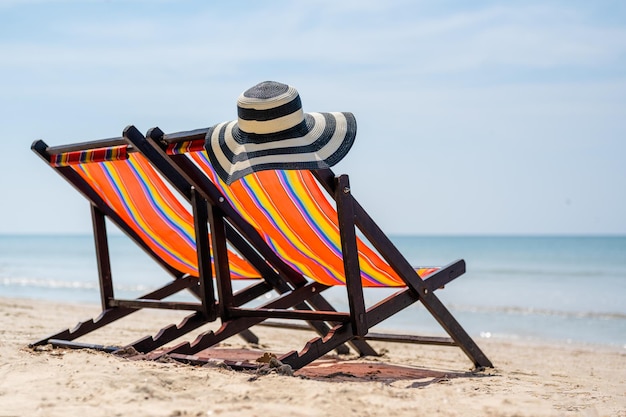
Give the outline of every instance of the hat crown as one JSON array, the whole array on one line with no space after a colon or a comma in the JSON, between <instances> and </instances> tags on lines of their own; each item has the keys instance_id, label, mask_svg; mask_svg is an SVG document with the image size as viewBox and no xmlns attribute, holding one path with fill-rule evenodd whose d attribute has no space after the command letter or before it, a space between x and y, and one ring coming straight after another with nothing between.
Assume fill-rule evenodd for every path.
<instances>
[{"instance_id":1,"label":"hat crown","mask_svg":"<svg viewBox=\"0 0 626 417\"><path fill-rule=\"evenodd\" d=\"M286 93L290 90L288 85L273 81L264 81L250 88L241 94L245 97L251 99L268 100L277 97Z\"/></svg>"},{"instance_id":2,"label":"hat crown","mask_svg":"<svg viewBox=\"0 0 626 417\"><path fill-rule=\"evenodd\" d=\"M266 81L256 85L242 93L237 100L238 114L238 127L246 133L264 135L278 133L296 127L305 120L299 93L294 87L273 81Z\"/></svg>"}]
</instances>

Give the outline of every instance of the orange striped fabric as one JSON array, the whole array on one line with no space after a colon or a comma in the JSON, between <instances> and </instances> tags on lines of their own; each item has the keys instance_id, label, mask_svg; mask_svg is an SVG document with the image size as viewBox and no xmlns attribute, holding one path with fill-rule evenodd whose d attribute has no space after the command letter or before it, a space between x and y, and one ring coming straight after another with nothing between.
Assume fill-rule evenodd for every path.
<instances>
[{"instance_id":1,"label":"orange striped fabric","mask_svg":"<svg viewBox=\"0 0 626 417\"><path fill-rule=\"evenodd\" d=\"M182 141L184 142L173 143L168 145L166 152L172 155L183 154L189 152L195 152L204 150L204 141Z\"/></svg>"},{"instance_id":2,"label":"orange striped fabric","mask_svg":"<svg viewBox=\"0 0 626 417\"><path fill-rule=\"evenodd\" d=\"M144 243L166 263L177 270L198 277L198 269L193 218L189 210L172 192L154 169L140 153L130 153L127 160L122 160L94 163L73 164L71 166L120 217L137 233ZM232 279L258 278L259 274L250 264L234 252L228 251Z\"/></svg>"},{"instance_id":3,"label":"orange striped fabric","mask_svg":"<svg viewBox=\"0 0 626 417\"><path fill-rule=\"evenodd\" d=\"M79 151L67 152L59 154L55 154L51 155L50 160L51 165L55 167L74 165L92 162L99 162L121 160L127 159L127 146L123 145L105 148L101 148Z\"/></svg>"},{"instance_id":4,"label":"orange striped fabric","mask_svg":"<svg viewBox=\"0 0 626 417\"><path fill-rule=\"evenodd\" d=\"M248 175L228 186L219 179L211 166L206 152L194 152L187 154L217 186L243 218L253 225L265 240L283 260L305 276L327 285L345 285L345 280L337 213L334 205L315 179L310 171L300 170L281 171L283 170L263 171ZM357 244L363 285L369 287L390 287L405 286L404 282L384 259L364 241L358 238ZM416 271L422 278L437 270L437 268L422 268Z\"/></svg>"}]
</instances>

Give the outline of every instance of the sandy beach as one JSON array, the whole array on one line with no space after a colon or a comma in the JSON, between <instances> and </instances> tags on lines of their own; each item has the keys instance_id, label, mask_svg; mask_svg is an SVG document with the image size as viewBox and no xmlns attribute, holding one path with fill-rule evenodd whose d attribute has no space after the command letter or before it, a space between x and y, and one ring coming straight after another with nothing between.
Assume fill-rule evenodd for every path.
<instances>
[{"instance_id":1,"label":"sandy beach","mask_svg":"<svg viewBox=\"0 0 626 417\"><path fill-rule=\"evenodd\" d=\"M478 343L495 364L495 369L472 371L470 361L456 348L372 342L383 354L380 358L330 355L298 371L292 376L273 373L264 374L247 371L237 371L214 365L201 367L172 362L137 361L95 351L43 348L35 350L28 348L28 343L57 330L72 326L79 320L97 315L100 307L93 305L66 305L50 302L0 298L0 416L267 416L491 416L626 416L626 350L572 345L539 345L479 339ZM83 339L87 342L120 345L154 332L164 325L177 322L181 314L168 311L138 312ZM262 339L259 346L250 346L236 336L218 347L233 355L260 356L264 353L281 353L302 347L312 333L256 326L253 331Z\"/></svg>"}]
</instances>

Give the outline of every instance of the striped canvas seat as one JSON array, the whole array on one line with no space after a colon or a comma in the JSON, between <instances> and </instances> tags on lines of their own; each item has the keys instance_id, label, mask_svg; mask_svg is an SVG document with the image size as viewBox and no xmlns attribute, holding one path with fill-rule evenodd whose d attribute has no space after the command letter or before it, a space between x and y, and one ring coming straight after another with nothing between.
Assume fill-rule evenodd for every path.
<instances>
[{"instance_id":1,"label":"striped canvas seat","mask_svg":"<svg viewBox=\"0 0 626 417\"><path fill-rule=\"evenodd\" d=\"M56 167L70 167L88 183L97 193L138 236L145 244L167 264L176 270L194 277L198 277L198 266L193 219L191 212L172 192L150 164L141 154L127 151L126 146L115 147L51 155L50 164ZM259 278L259 273L235 252L229 251L231 278L236 279Z\"/></svg>"},{"instance_id":2,"label":"striped canvas seat","mask_svg":"<svg viewBox=\"0 0 626 417\"><path fill-rule=\"evenodd\" d=\"M218 188L245 220L254 226L268 244L285 262L303 275L326 285L345 285L345 279L337 212L309 170L287 170L264 171L248 175L229 186L221 181L213 169L204 150L200 151L201 147L188 143L169 148L168 152L172 154L181 153L180 148L197 150L185 153ZM362 281L364 287L397 287L406 285L386 261L365 242L357 238ZM421 268L416 271L423 279L438 268Z\"/></svg>"}]
</instances>

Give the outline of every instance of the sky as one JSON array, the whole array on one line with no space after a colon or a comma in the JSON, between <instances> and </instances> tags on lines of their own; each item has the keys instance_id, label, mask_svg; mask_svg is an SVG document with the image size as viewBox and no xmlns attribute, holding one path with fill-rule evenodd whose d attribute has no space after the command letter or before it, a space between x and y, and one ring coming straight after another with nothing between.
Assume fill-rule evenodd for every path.
<instances>
[{"instance_id":1,"label":"sky","mask_svg":"<svg viewBox=\"0 0 626 417\"><path fill-rule=\"evenodd\" d=\"M0 0L0 122L3 154L0 165L0 234L91 233L88 202L29 149L36 139L58 145L119 136L130 123L144 132L157 125L166 132L198 129L236 118L236 100L241 92L261 81L272 80L292 85L298 89L305 111L353 111L359 131L353 148L333 170L349 174L354 196L388 234L441 235L555 235L626 234L626 2L617 1L363 1L351 0L206 2L202 1L90 1Z\"/></svg>"}]
</instances>

